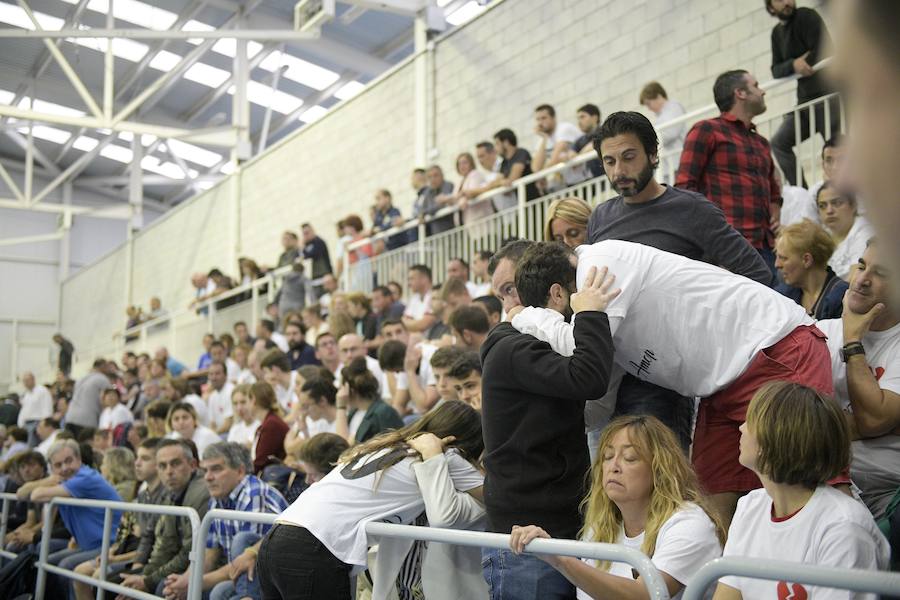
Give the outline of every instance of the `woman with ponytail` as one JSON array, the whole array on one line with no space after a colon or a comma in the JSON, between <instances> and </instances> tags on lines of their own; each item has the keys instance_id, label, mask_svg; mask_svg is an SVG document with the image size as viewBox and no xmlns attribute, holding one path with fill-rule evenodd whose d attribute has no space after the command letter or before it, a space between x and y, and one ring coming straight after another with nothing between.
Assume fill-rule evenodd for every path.
<instances>
[{"instance_id":1,"label":"woman with ponytail","mask_svg":"<svg viewBox=\"0 0 900 600\"><path fill-rule=\"evenodd\" d=\"M621 544L639 550L648 556L660 572L673 600L678 599L689 577L707 562L721 555L725 537L725 529L700 492L696 476L673 432L653 416L624 416L615 420L604 430L591 474L591 490L583 503L585 519L582 535L583 541ZM556 556L542 556L577 587L579 599L649 599L649 592L639 577L634 577L631 566L622 563L596 562ZM532 539L550 537L541 528L534 526L520 527L513 527L510 546L513 552L520 553Z\"/></svg>"},{"instance_id":2,"label":"woman with ponytail","mask_svg":"<svg viewBox=\"0 0 900 600\"><path fill-rule=\"evenodd\" d=\"M350 444L362 443L389 429L398 429L403 427L403 422L395 409L381 399L379 381L368 368L364 357L357 357L341 370L341 384L336 397L336 407L339 417L344 414L344 410L349 409L347 439ZM344 435L342 423L336 421L336 432Z\"/></svg>"}]
</instances>

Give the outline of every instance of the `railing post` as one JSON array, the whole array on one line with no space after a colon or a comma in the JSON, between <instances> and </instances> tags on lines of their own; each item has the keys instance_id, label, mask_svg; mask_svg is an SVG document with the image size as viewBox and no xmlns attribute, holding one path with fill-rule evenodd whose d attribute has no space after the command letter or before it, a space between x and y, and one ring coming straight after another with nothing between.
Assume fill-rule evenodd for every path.
<instances>
[{"instance_id":1,"label":"railing post","mask_svg":"<svg viewBox=\"0 0 900 600\"><path fill-rule=\"evenodd\" d=\"M9 511L9 498L3 496L2 503L2 510L0 510L0 541L5 540L6 535L7 531Z\"/></svg>"},{"instance_id":2,"label":"railing post","mask_svg":"<svg viewBox=\"0 0 900 600\"><path fill-rule=\"evenodd\" d=\"M417 244L418 264L425 264L425 242L427 227L425 223L421 222L417 225Z\"/></svg>"},{"instance_id":3,"label":"railing post","mask_svg":"<svg viewBox=\"0 0 900 600\"><path fill-rule=\"evenodd\" d=\"M208 304L207 316L208 322L207 333L213 334L215 330L215 325L214 321L215 315L215 301L211 300Z\"/></svg>"},{"instance_id":4,"label":"railing post","mask_svg":"<svg viewBox=\"0 0 900 600\"><path fill-rule=\"evenodd\" d=\"M248 327L254 327L259 315L258 307L259 297L259 286L254 284L251 293L251 321L248 325ZM274 278L270 278L270 286L274 286Z\"/></svg>"},{"instance_id":5,"label":"railing post","mask_svg":"<svg viewBox=\"0 0 900 600\"><path fill-rule=\"evenodd\" d=\"M202 596L202 586L205 546L205 540L210 521L207 521L208 515L204 515L203 520L198 517L191 519L192 533L192 548L190 554L190 574L188 583L187 600L201 600Z\"/></svg>"},{"instance_id":6,"label":"railing post","mask_svg":"<svg viewBox=\"0 0 900 600\"><path fill-rule=\"evenodd\" d=\"M808 106L809 114L809 145L808 153L811 158L811 176L810 183L817 181L816 173L817 167L816 163L817 163L814 143L817 136L816 121L816 105L819 102L813 102Z\"/></svg>"},{"instance_id":7,"label":"railing post","mask_svg":"<svg viewBox=\"0 0 900 600\"><path fill-rule=\"evenodd\" d=\"M519 238L527 239L528 237L526 229L526 204L527 200L526 189L526 185L522 183L519 183L516 188L517 194L517 220L518 230L517 234Z\"/></svg>"},{"instance_id":8,"label":"railing post","mask_svg":"<svg viewBox=\"0 0 900 600\"><path fill-rule=\"evenodd\" d=\"M45 568L49 554L49 549L52 530L52 502L44 503L42 510L43 523L37 575L35 591L35 596L36 600L43 600L46 587L46 582L47 572Z\"/></svg>"},{"instance_id":9,"label":"railing post","mask_svg":"<svg viewBox=\"0 0 900 600\"><path fill-rule=\"evenodd\" d=\"M105 581L108 562L112 516L112 510L108 507L104 509L104 517L103 534L101 546L100 561L100 573L99 577L101 581ZM102 587L97 586L96 600L103 600L105 593Z\"/></svg>"},{"instance_id":10,"label":"railing post","mask_svg":"<svg viewBox=\"0 0 900 600\"><path fill-rule=\"evenodd\" d=\"M147 346L148 328L146 324L141 326L139 336L139 348L144 351L147 351Z\"/></svg>"},{"instance_id":11,"label":"railing post","mask_svg":"<svg viewBox=\"0 0 900 600\"><path fill-rule=\"evenodd\" d=\"M795 132L794 146L791 151L794 152L795 166L795 185L800 186L802 185L802 163L800 159L801 128L800 123L801 111L796 109L793 111L794 119L794 126Z\"/></svg>"}]
</instances>

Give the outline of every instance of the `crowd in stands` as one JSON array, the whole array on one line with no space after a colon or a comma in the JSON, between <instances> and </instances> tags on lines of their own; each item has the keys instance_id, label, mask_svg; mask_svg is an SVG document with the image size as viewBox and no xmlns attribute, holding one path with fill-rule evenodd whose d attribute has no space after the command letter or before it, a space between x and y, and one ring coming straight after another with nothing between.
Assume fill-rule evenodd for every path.
<instances>
[{"instance_id":1,"label":"crowd in stands","mask_svg":"<svg viewBox=\"0 0 900 600\"><path fill-rule=\"evenodd\" d=\"M423 263L409 266L406 282L371 280L382 275L352 265L416 240L417 228L346 247L405 222L387 190L377 190L369 228L354 214L340 220L341 242L334 257L309 223L282 235L283 252L271 269L241 258L240 283L250 283L276 268L291 268L261 319L204 335L202 354L184 364L159 347L154 354L126 352L118 362L101 358L75 383L68 378L72 344L60 336L60 375L47 387L23 373L24 392L3 404L2 488L21 499L11 507L4 548L18 552L34 545L42 529L40 505L55 496L190 506L201 515L214 508L280 514L274 526L216 519L206 541L202 583L211 600L239 598L351 598L354 575L373 598L647 598L644 582L625 564L529 554L531 540L552 537L622 544L649 556L674 599L702 565L719 556L755 557L847 568L897 570L900 545L900 306L891 294L900 276L889 268L891 243L875 236L844 176L850 139L839 134L839 109L822 151L823 182L797 187L792 114L770 143L756 131L752 120L765 111L765 92L750 72L732 69L717 77L712 91L720 116L658 134L641 113L619 111L602 118L595 104L580 107L576 125L559 120L550 104L535 109L536 145L529 153L508 128L457 157L455 185L437 165L413 172L413 219L422 220L451 205L460 212L426 222L427 236L465 226L516 203L505 194L477 203L479 194L594 149L599 158L529 184L529 200L603 174L618 195L594 207L578 197L560 198L546 208L543 241L508 239L495 249L449 259L438 275ZM115 517L106 577L129 588L185 600L189 578L190 523L182 518L127 511ZM766 9L781 21L773 33L773 75L799 74L798 103L832 93L812 67L828 34L818 14L787 0L767 0ZM100 510L60 506L53 516L50 562L85 575L98 574L103 518ZM484 550L382 539L372 559L364 525L377 521L511 533L509 550ZM827 590L795 582L724 577L714 598L832 597ZM192 278L197 311L236 284L215 268ZM642 89L639 100L664 123L685 113L655 81ZM94 593L89 584L53 577L56 590L86 600ZM673 182L657 176L662 154L679 165Z\"/></svg>"}]
</instances>

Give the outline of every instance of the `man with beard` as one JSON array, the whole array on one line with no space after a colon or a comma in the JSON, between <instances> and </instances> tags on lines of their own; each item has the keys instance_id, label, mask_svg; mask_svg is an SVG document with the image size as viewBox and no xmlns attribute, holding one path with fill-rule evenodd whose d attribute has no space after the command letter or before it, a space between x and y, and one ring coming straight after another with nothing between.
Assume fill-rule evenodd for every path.
<instances>
[{"instance_id":1,"label":"man with beard","mask_svg":"<svg viewBox=\"0 0 900 600\"><path fill-rule=\"evenodd\" d=\"M317 359L315 355L315 349L305 341L305 332L301 323L297 321L290 321L285 328L285 334L289 348L287 355L290 362L290 369L294 371L305 365L317 365L321 364Z\"/></svg>"},{"instance_id":2,"label":"man with beard","mask_svg":"<svg viewBox=\"0 0 900 600\"><path fill-rule=\"evenodd\" d=\"M619 196L596 206L588 223L587 240L591 244L610 239L636 242L696 260L705 260L768 286L772 279L771 273L763 260L748 242L728 223L722 210L699 193L684 190L658 183L653 175L658 163L658 139L652 123L639 112L615 112L606 119L593 139L594 147L601 158L608 179ZM625 374L618 388L615 404L615 415L648 414L657 417L677 434L685 447L689 444L693 407L692 399Z\"/></svg>"},{"instance_id":3,"label":"man with beard","mask_svg":"<svg viewBox=\"0 0 900 600\"><path fill-rule=\"evenodd\" d=\"M760 88L757 79L745 70L732 70L718 76L713 87L715 101L722 114L718 117L697 122L687 134L675 186L701 193L722 209L729 223L748 240L763 258L774 277L774 231L778 228L782 201L780 187L775 177L774 163L767 140L757 132L752 119L766 111L765 91Z\"/></svg>"}]
</instances>

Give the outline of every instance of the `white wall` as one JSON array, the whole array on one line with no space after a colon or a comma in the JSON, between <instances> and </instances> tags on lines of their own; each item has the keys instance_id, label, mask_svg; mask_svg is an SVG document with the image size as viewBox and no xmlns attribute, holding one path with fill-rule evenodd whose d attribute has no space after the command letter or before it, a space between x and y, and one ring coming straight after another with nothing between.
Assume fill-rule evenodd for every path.
<instances>
[{"instance_id":1,"label":"white wall","mask_svg":"<svg viewBox=\"0 0 900 600\"><path fill-rule=\"evenodd\" d=\"M638 92L645 82L657 78L689 110L710 103L714 76L729 68L748 68L762 81L769 80L770 32L775 23L758 0L635 0L627 3L620 0L507 0L495 3L483 15L437 42L434 54L434 97L428 110L438 162L452 180L454 157L502 127L511 127L531 147L532 110L538 103L552 102L563 119L574 120L575 108L588 101L599 104L604 114L623 109L638 109ZM158 293L167 307L181 308L191 296L189 273L217 266L233 275L238 254L272 265L278 254L280 233L309 220L330 244L335 240L334 224L349 213L358 213L367 221L374 190L384 186L393 192L396 204L407 215L412 201L408 175L415 164L415 69L408 63L315 123L300 130L243 167L237 181L226 181L182 206L136 237L133 292L137 302ZM119 326L123 306L84 295L99 288L120 299L108 278L123 256L104 260L64 284L62 329L86 345L92 336L105 342ZM768 96L771 111L791 105L794 93L792 84Z\"/></svg>"}]
</instances>

